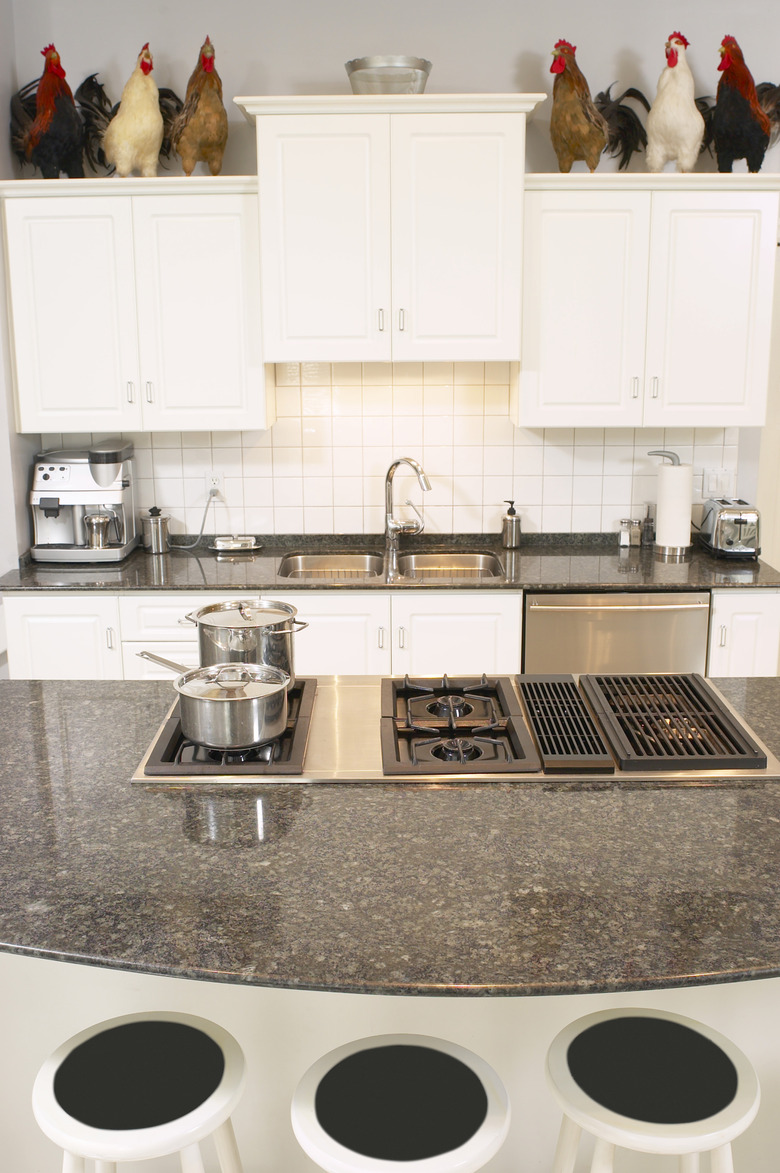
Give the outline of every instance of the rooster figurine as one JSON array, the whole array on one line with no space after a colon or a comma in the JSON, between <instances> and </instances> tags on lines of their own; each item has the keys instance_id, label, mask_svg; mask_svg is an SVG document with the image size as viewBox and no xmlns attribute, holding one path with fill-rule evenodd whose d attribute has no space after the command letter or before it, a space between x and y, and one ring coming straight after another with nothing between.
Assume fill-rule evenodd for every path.
<instances>
[{"instance_id":1,"label":"rooster figurine","mask_svg":"<svg viewBox=\"0 0 780 1173\"><path fill-rule=\"evenodd\" d=\"M667 162L674 161L678 172L691 172L700 154L706 126L694 99L694 81L686 56L689 41L679 32L672 32L665 45L666 65L659 78L656 96L648 114L647 125L647 147L646 154L648 170L653 173L660 172Z\"/></svg>"},{"instance_id":2,"label":"rooster figurine","mask_svg":"<svg viewBox=\"0 0 780 1173\"><path fill-rule=\"evenodd\" d=\"M206 163L212 175L218 175L221 171L223 157L228 135L228 120L222 98L222 82L216 70L214 49L208 35L200 50L198 61L188 82L184 105L172 128L172 146L181 158L183 170L187 176L191 175L198 160Z\"/></svg>"},{"instance_id":3,"label":"rooster figurine","mask_svg":"<svg viewBox=\"0 0 780 1173\"><path fill-rule=\"evenodd\" d=\"M645 130L635 113L622 101L628 97L637 99L649 110L649 103L640 91L630 88L617 98L611 98L611 86L592 99L588 84L575 59L576 47L562 39L555 44L550 71L555 74L550 129L551 139L561 172L568 173L574 161L583 160L593 173L605 149L611 155L620 155L619 169L626 167L634 151L642 148L646 141Z\"/></svg>"},{"instance_id":4,"label":"rooster figurine","mask_svg":"<svg viewBox=\"0 0 780 1173\"><path fill-rule=\"evenodd\" d=\"M147 42L139 53L136 65L123 90L118 111L109 123L103 136L102 146L106 161L122 177L126 177L136 170L144 177L156 177L158 161L163 141L164 129L157 84L152 77L153 61Z\"/></svg>"},{"instance_id":5,"label":"rooster figurine","mask_svg":"<svg viewBox=\"0 0 780 1173\"><path fill-rule=\"evenodd\" d=\"M752 74L745 63L741 49L734 37L728 35L723 38L720 48L721 59L718 69L722 75L718 83L715 105L711 113L711 137L714 145L719 172L731 172L734 160L746 158L748 170L753 173L760 170L769 141L772 128L769 117L760 104Z\"/></svg>"},{"instance_id":6,"label":"rooster figurine","mask_svg":"<svg viewBox=\"0 0 780 1173\"><path fill-rule=\"evenodd\" d=\"M29 83L11 98L11 144L21 164L30 163L39 168L44 178L58 178L62 171L71 178L83 178L84 124L69 86L65 80L66 75L56 48L51 43L41 51L46 61L39 81Z\"/></svg>"}]
</instances>

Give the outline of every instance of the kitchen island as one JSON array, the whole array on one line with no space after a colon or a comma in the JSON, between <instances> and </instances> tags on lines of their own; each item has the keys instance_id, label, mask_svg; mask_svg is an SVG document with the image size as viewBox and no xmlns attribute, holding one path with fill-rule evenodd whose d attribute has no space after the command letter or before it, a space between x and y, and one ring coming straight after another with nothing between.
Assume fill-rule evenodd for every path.
<instances>
[{"instance_id":1,"label":"kitchen island","mask_svg":"<svg viewBox=\"0 0 780 1173\"><path fill-rule=\"evenodd\" d=\"M277 783L242 787L148 787L130 778L174 699L164 682L0 682L2 837L0 841L0 979L10 1023L0 1085L10 1167L57 1169L55 1149L37 1133L29 1108L29 1090L37 1066L52 1046L77 1029L108 1014L170 1006L212 1016L236 1033L250 1060L250 1084L235 1122L248 1173L271 1167L307 1170L287 1124L289 1097L297 1079L315 1055L352 1037L395 1029L445 1035L481 1052L505 1077L514 1106L513 1130L493 1169L516 1169L518 1151L535 1167L551 1160L558 1118L540 1079L545 1047L564 1022L607 1004L659 1005L701 1018L730 1034L756 1064L766 1092L779 1085L777 996L780 989L780 781L732 780L685 786L599 781L584 785L548 780L433 785ZM780 680L732 679L714 683L771 750L779 751ZM737 1160L767 1173L779 1140L778 1114L770 1108L736 1147Z\"/></svg>"}]
</instances>

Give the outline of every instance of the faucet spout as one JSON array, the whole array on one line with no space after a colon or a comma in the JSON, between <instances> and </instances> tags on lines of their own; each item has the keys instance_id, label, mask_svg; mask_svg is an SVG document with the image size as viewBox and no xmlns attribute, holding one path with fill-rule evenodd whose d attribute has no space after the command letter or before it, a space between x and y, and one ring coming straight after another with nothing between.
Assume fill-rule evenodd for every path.
<instances>
[{"instance_id":1,"label":"faucet spout","mask_svg":"<svg viewBox=\"0 0 780 1173\"><path fill-rule=\"evenodd\" d=\"M385 482L385 537L388 550L397 549L399 536L403 534L416 534L421 532L423 528L423 521L419 514L417 520L406 523L398 521L394 516L393 501L393 478L398 467L402 464L406 464L415 472L422 491L426 492L431 489L431 484L421 465L412 457L402 457L393 461L387 471Z\"/></svg>"}]
</instances>

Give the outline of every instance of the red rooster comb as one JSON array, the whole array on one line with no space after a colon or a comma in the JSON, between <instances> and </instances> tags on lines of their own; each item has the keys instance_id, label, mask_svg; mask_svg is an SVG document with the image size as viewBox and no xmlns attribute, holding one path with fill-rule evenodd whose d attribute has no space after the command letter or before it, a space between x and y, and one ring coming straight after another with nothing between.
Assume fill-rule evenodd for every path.
<instances>
[{"instance_id":1,"label":"red rooster comb","mask_svg":"<svg viewBox=\"0 0 780 1173\"><path fill-rule=\"evenodd\" d=\"M50 52L57 53L56 49L53 42L45 47L41 50L41 54L45 56Z\"/></svg>"},{"instance_id":2,"label":"red rooster comb","mask_svg":"<svg viewBox=\"0 0 780 1173\"><path fill-rule=\"evenodd\" d=\"M555 44L554 49L569 49L572 53L576 53L576 47L567 41L563 39L559 39Z\"/></svg>"},{"instance_id":3,"label":"red rooster comb","mask_svg":"<svg viewBox=\"0 0 780 1173\"><path fill-rule=\"evenodd\" d=\"M733 46L737 46L738 44L735 38L731 35L725 35L721 43L722 47L727 48Z\"/></svg>"},{"instance_id":4,"label":"red rooster comb","mask_svg":"<svg viewBox=\"0 0 780 1173\"><path fill-rule=\"evenodd\" d=\"M678 40L685 48L689 47L689 42L685 36L679 31L675 31L668 37L669 41Z\"/></svg>"}]
</instances>

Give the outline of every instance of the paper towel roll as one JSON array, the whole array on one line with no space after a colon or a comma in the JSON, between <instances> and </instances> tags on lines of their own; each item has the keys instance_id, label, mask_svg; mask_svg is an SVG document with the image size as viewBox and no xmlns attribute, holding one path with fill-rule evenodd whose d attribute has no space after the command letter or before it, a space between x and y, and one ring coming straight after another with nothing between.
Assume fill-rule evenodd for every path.
<instances>
[{"instance_id":1,"label":"paper towel roll","mask_svg":"<svg viewBox=\"0 0 780 1173\"><path fill-rule=\"evenodd\" d=\"M691 546L691 525L693 478L692 466L684 464L663 464L658 469L657 492L656 529L655 545L659 547L680 547L685 548Z\"/></svg>"}]
</instances>

